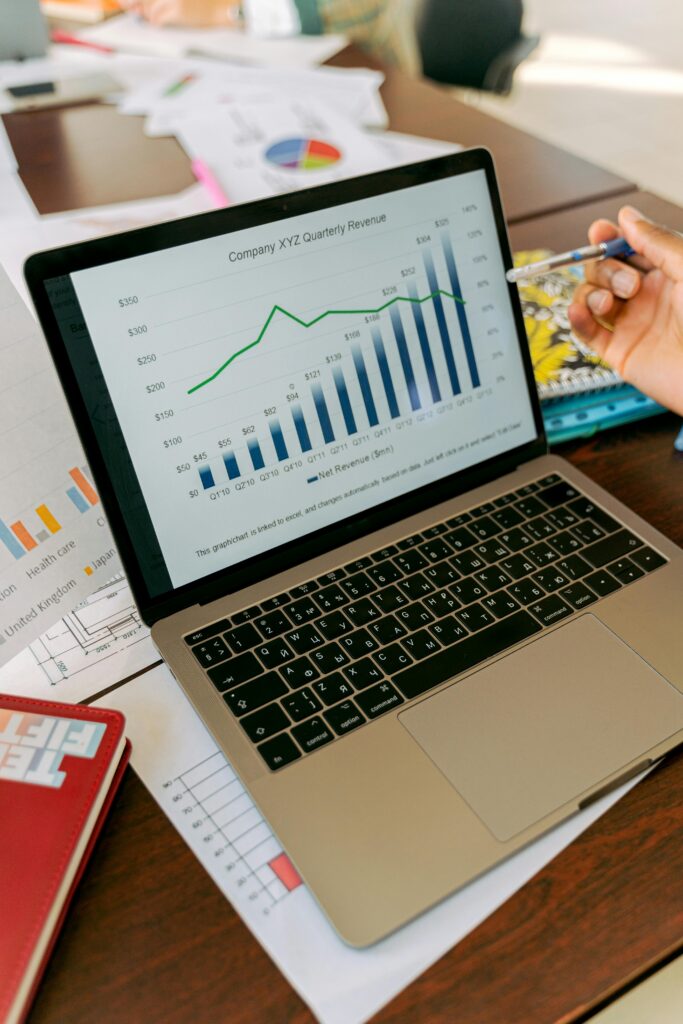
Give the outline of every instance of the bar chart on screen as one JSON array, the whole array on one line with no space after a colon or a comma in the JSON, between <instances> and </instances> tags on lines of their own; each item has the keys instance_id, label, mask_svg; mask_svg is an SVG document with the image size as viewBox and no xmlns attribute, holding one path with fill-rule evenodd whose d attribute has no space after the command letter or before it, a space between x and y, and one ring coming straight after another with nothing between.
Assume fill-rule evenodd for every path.
<instances>
[{"instance_id":1,"label":"bar chart on screen","mask_svg":"<svg viewBox=\"0 0 683 1024\"><path fill-rule=\"evenodd\" d=\"M0 270L0 315L3 327L0 344L0 665L14 656L55 621L120 569L109 529L45 343L38 328L4 272Z\"/></svg>"},{"instance_id":2,"label":"bar chart on screen","mask_svg":"<svg viewBox=\"0 0 683 1024\"><path fill-rule=\"evenodd\" d=\"M379 491L386 501L499 452L533 436L533 425L495 224L484 181L440 181L418 190L409 204L399 192L208 239L77 273L73 282L174 585L178 585L263 551L265 532L276 546L368 508Z\"/></svg>"},{"instance_id":3,"label":"bar chart on screen","mask_svg":"<svg viewBox=\"0 0 683 1024\"><path fill-rule=\"evenodd\" d=\"M223 452L222 458L228 480L262 470L268 465L286 461L314 451L313 436L319 448L362 435L363 431L388 424L402 416L420 412L480 387L480 376L449 233L441 231L442 254L448 273L447 287L440 286L431 250L425 246L422 257L427 293L420 296L415 282L418 272L415 266L400 268L400 283L382 287L378 305L362 308L327 309L307 320L275 303L255 340L229 356L214 372L188 389L189 397L215 382L240 358L258 346L263 346L262 360L269 340L284 320L307 332L324 322L342 318L346 329L338 331L340 351L327 354L324 361L304 371L303 399L294 384L287 394L288 409L282 416L265 414L256 438L243 434L256 424L237 427L237 439L244 439L241 470L234 447ZM201 463L196 469L204 491L214 487L223 474ZM467 370L459 373L456 363L456 346L463 348ZM283 402L274 395L274 411ZM282 425L292 436L288 445ZM307 344L314 346L319 339L314 335ZM431 313L437 323L426 326ZM492 325L488 338L499 332Z\"/></svg>"}]
</instances>

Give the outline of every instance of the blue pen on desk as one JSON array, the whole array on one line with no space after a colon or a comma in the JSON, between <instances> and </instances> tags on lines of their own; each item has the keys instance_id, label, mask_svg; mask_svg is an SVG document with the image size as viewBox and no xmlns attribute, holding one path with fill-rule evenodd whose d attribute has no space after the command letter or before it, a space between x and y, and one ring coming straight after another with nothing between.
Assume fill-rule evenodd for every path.
<instances>
[{"instance_id":1,"label":"blue pen on desk","mask_svg":"<svg viewBox=\"0 0 683 1024\"><path fill-rule=\"evenodd\" d=\"M601 260L612 257L624 259L636 253L624 238L617 238L612 240L592 245L585 246L559 254L551 255L540 261L515 268L507 271L506 278L510 283L540 275L561 267L579 265L590 261Z\"/></svg>"}]
</instances>

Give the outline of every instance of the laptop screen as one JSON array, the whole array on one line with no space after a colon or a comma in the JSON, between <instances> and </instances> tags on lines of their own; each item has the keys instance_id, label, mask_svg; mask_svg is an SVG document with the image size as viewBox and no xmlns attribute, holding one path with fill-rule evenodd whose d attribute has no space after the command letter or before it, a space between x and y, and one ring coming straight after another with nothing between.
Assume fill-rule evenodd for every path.
<instances>
[{"instance_id":1,"label":"laptop screen","mask_svg":"<svg viewBox=\"0 0 683 1024\"><path fill-rule=\"evenodd\" d=\"M77 302L67 303L64 278L47 282L47 289L89 410L150 595L183 586L324 529L532 441L538 434L485 170L480 169L224 233L79 270L69 276Z\"/></svg>"}]
</instances>

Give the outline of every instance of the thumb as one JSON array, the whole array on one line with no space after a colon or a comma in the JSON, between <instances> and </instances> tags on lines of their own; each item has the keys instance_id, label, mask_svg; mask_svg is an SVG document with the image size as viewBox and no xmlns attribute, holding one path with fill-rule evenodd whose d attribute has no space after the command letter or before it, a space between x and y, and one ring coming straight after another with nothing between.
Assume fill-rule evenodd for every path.
<instances>
[{"instance_id":1,"label":"thumb","mask_svg":"<svg viewBox=\"0 0 683 1024\"><path fill-rule=\"evenodd\" d=\"M631 206L625 206L619 212L619 223L625 237L634 250L645 257L671 279L677 282L683 282L683 238L678 234L649 220L646 216Z\"/></svg>"}]
</instances>

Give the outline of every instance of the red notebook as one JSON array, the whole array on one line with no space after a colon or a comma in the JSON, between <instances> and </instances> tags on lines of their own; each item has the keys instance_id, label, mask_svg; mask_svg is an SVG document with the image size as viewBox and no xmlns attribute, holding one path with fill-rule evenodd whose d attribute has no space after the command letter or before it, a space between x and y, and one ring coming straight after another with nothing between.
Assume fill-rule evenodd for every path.
<instances>
[{"instance_id":1,"label":"red notebook","mask_svg":"<svg viewBox=\"0 0 683 1024\"><path fill-rule=\"evenodd\" d=\"M24 1018L78 882L120 782L129 756L130 746L123 734L125 718L115 711L0 695L0 1020L5 1024L16 1024Z\"/></svg>"}]
</instances>

